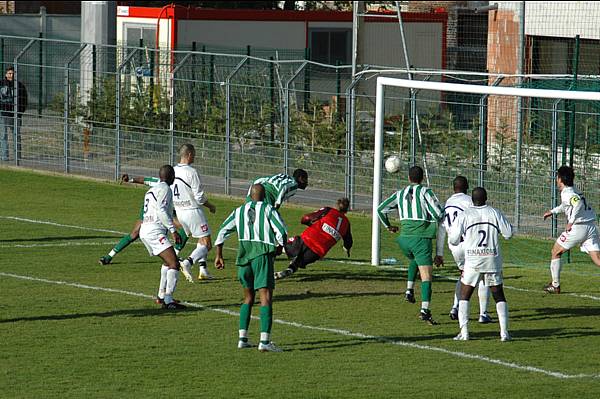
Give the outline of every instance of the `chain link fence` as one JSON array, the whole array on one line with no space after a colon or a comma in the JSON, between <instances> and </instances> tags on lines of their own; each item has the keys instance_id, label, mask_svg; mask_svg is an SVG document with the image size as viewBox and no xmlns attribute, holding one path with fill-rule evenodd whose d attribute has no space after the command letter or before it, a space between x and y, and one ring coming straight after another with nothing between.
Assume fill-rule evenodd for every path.
<instances>
[{"instance_id":1,"label":"chain link fence","mask_svg":"<svg viewBox=\"0 0 600 399\"><path fill-rule=\"evenodd\" d=\"M341 196L350 196L353 209L370 209L373 172L375 76L407 77L403 71L362 66L353 80L350 66L329 66L305 60L212 52L205 47L198 50L167 51L144 47L100 46L76 42L0 36L0 66L14 66L17 80L26 85L30 101L19 128L7 135L11 150L6 164L117 180L122 173L153 175L162 164L176 162L176 150L181 143L192 142L197 149L197 165L209 192L242 195L254 177L305 168L310 174L309 187L292 200L323 207ZM557 226L542 222L541 215L557 201L553 175L558 165L572 162L589 202L598 207L600 196L598 186L600 165L598 104L497 98L436 92L412 92L395 88L386 91L384 156L401 154L406 167L414 163L426 166L429 182L442 201L451 194L451 180L459 173L469 178L472 187L480 184L490 190L491 203L504 211L519 228L520 233L545 237L556 235ZM477 73L414 71L414 78L424 80L516 85L515 81ZM578 80L577 86L554 79L521 82L522 87L596 88L594 81ZM382 190L385 196L405 181L405 176L384 174ZM19 154L16 142L22 143Z\"/></svg>"}]
</instances>

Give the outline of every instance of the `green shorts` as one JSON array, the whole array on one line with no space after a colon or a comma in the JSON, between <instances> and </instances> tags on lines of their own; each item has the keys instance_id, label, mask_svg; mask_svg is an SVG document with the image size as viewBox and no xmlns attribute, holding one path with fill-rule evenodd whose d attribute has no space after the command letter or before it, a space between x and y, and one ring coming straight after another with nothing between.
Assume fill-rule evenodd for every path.
<instances>
[{"instance_id":1,"label":"green shorts","mask_svg":"<svg viewBox=\"0 0 600 399\"><path fill-rule=\"evenodd\" d=\"M418 266L432 266L432 239L430 238L417 237L403 236L399 236L396 241L404 254L407 257L411 260L415 260Z\"/></svg>"},{"instance_id":2,"label":"green shorts","mask_svg":"<svg viewBox=\"0 0 600 399\"><path fill-rule=\"evenodd\" d=\"M266 254L257 257L251 260L250 264L243 266L238 266L238 278L242 286L249 289L256 290L263 288L267 288L274 289L275 285L274 274L274 262L275 258L274 254Z\"/></svg>"}]
</instances>

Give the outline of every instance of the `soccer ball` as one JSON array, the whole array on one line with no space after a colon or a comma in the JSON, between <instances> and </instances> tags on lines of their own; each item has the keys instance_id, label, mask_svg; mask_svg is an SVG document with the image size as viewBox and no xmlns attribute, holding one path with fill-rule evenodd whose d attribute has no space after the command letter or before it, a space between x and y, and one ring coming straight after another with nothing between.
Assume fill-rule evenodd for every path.
<instances>
[{"instance_id":1,"label":"soccer ball","mask_svg":"<svg viewBox=\"0 0 600 399\"><path fill-rule=\"evenodd\" d=\"M385 162L385 169L390 173L394 173L398 172L401 166L401 161L399 157L394 155L389 157L388 157Z\"/></svg>"}]
</instances>

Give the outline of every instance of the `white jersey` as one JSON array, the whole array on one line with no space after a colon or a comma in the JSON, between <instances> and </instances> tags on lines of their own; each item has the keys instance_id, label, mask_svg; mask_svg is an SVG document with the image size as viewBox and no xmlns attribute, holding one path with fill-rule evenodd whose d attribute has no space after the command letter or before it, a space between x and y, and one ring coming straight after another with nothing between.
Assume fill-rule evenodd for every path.
<instances>
[{"instance_id":1,"label":"white jersey","mask_svg":"<svg viewBox=\"0 0 600 399\"><path fill-rule=\"evenodd\" d=\"M502 271L502 259L500 251L499 237L500 233L505 239L509 239L512 235L512 227L506 218L499 210L487 205L481 206L473 206L458 215L456 220L452 224L449 234L449 243L457 245L464 239L462 244L465 255L465 270L471 270L482 273L496 273Z\"/></svg>"},{"instance_id":2,"label":"white jersey","mask_svg":"<svg viewBox=\"0 0 600 399\"><path fill-rule=\"evenodd\" d=\"M436 255L443 256L444 252L444 246L447 234L448 234L453 223L462 212L473 205L471 197L469 195L462 193L456 193L449 197L444 206L444 216L441 222L441 225L438 229L438 233L436 243ZM450 248L457 247L449 244Z\"/></svg>"},{"instance_id":3,"label":"white jersey","mask_svg":"<svg viewBox=\"0 0 600 399\"><path fill-rule=\"evenodd\" d=\"M596 215L594 211L588 203L582 193L574 187L565 186L561 192L561 204L551 210L551 213L556 214L563 212L567 215L568 223L575 224L580 224L593 223L596 219Z\"/></svg>"},{"instance_id":4,"label":"white jersey","mask_svg":"<svg viewBox=\"0 0 600 399\"><path fill-rule=\"evenodd\" d=\"M171 187L173 195L173 202L176 210L185 209L199 209L207 200L202 183L196 170L191 166L187 164L179 164L174 167L175 173L175 180Z\"/></svg>"},{"instance_id":5,"label":"white jersey","mask_svg":"<svg viewBox=\"0 0 600 399\"><path fill-rule=\"evenodd\" d=\"M146 192L144 199L144 215L142 225L149 229L163 230L167 229L172 232L176 230L173 223L173 199L171 190L165 182L160 182Z\"/></svg>"}]
</instances>

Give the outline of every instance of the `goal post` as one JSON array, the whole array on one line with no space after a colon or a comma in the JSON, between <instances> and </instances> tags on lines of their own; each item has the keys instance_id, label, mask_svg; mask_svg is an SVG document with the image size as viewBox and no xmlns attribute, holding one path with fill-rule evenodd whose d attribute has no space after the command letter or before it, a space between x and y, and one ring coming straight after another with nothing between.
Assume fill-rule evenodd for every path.
<instances>
[{"instance_id":1,"label":"goal post","mask_svg":"<svg viewBox=\"0 0 600 399\"><path fill-rule=\"evenodd\" d=\"M382 198L382 180L383 148L385 113L385 87L395 87L408 89L454 93L479 94L483 96L510 96L516 98L531 98L565 100L600 101L600 92L594 91L576 91L498 86L468 84L424 81L385 77L378 77L376 87L375 128L374 146L373 185L372 192L373 196L372 213L372 236L371 265L380 265L380 223L377 210Z\"/></svg>"}]
</instances>

